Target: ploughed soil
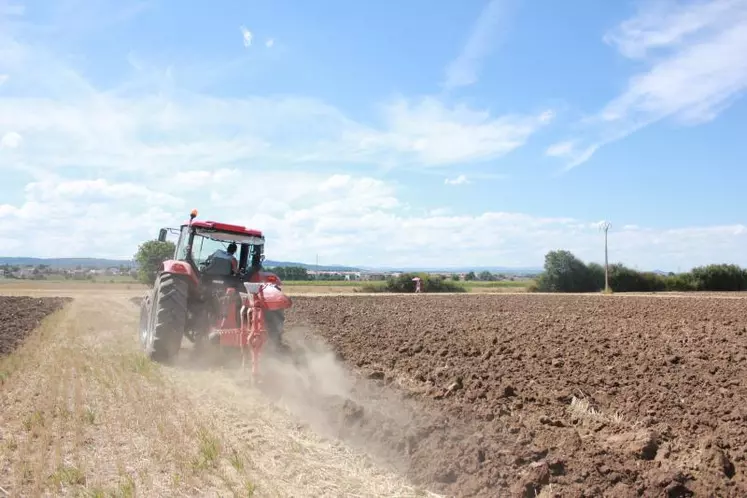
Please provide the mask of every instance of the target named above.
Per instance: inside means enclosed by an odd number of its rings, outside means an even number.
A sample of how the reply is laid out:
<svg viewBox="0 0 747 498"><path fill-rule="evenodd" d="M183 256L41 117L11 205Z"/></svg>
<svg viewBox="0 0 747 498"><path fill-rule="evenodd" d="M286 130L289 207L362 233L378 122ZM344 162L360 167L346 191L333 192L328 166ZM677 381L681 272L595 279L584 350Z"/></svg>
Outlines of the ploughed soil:
<svg viewBox="0 0 747 498"><path fill-rule="evenodd" d="M408 295L364 297L358 296L294 297L294 306L287 314L286 326L290 336L297 331L323 337L345 363L385 391L398 393L396 400L369 393L329 401L328 410L339 414L339 436L357 442L403 471L414 483L451 496L666 496L747 496L747 301L742 299L539 295L500 295L460 296Z"/></svg>
<svg viewBox="0 0 747 498"><path fill-rule="evenodd" d="M60 309L70 299L60 298L40 298L30 297L0 296L0 356L9 354L19 346L30 332L37 328L43 319L48 315Z"/></svg>

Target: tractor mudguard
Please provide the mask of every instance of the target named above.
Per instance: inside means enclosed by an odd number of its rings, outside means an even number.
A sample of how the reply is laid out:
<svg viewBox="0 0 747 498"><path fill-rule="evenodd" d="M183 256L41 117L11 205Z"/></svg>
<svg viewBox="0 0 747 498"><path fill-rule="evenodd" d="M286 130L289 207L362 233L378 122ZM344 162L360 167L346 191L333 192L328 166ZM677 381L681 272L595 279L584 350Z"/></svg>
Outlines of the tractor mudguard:
<svg viewBox="0 0 747 498"><path fill-rule="evenodd" d="M199 282L197 276L192 266L188 263L176 260L166 260L161 265L160 271L163 273L168 273L187 276L196 286Z"/></svg>
<svg viewBox="0 0 747 498"><path fill-rule="evenodd" d="M290 297L286 295L275 285L268 285L263 290L263 296L267 310L276 311L286 309L292 307L292 301Z"/></svg>

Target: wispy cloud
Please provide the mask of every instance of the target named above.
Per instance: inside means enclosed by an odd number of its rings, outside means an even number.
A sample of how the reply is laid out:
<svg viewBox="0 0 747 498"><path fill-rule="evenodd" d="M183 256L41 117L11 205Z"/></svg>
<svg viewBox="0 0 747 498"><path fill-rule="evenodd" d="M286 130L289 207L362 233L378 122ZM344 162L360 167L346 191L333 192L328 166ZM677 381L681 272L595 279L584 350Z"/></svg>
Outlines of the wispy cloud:
<svg viewBox="0 0 747 498"><path fill-rule="evenodd" d="M272 38L270 38L266 40L265 45L267 48L271 48L274 46L275 42L276 41Z"/></svg>
<svg viewBox="0 0 747 498"><path fill-rule="evenodd" d="M563 142L559 142L549 147L546 151L546 155L553 157L566 157L574 152L574 141L565 141Z"/></svg>
<svg viewBox="0 0 747 498"><path fill-rule="evenodd" d="M455 178L451 179L448 178L443 182L448 185L464 185L470 183L466 176L467 175L460 175Z"/></svg>
<svg viewBox="0 0 747 498"><path fill-rule="evenodd" d="M252 43L253 36L252 32L245 27L246 26L242 26L241 25L240 30L242 34L243 43L246 48L250 47Z"/></svg>
<svg viewBox="0 0 747 498"><path fill-rule="evenodd" d="M103 171L140 171L150 175L156 166L161 171L179 171L186 162L196 168L212 166L231 168L240 163L260 163L268 167L355 165L403 167L414 169L458 167L495 160L523 146L533 134L552 121L552 110L523 115L493 115L489 111L443 100L432 96L393 99L373 107L380 113L366 122L352 119L341 110L320 100L305 97L248 95L241 98L221 98L184 88L175 77L171 67L163 71L141 59L128 58L136 77L112 89L100 89L65 58L37 46L26 45L13 38L0 39L0 52L13 55L0 61L0 70L12 75L0 98L0 134L12 131L24 136L23 160L8 161L9 168L47 171L71 167Z"/></svg>
<svg viewBox="0 0 747 498"><path fill-rule="evenodd" d="M52 176L26 184L21 202L0 204L0 221L7 229L0 240L0 253L53 257L87 255L130 257L141 241L154 236L154 227L174 225L195 205L206 216L260 228L268 235L268 258L305 261L312 254L320 254L326 261L338 263L406 266L417 265L455 266L468 262L475 265L500 264L515 266L540 265L546 251L564 246L585 260L602 260L599 230L591 220L535 216L512 212L491 211L467 215L437 206L414 213L401 209L409 195L392 183L361 175L279 171L263 172L236 169L182 171L176 183L168 174L146 186L135 182L108 180L100 177L84 180ZM717 260L743 263L747 229L742 225L653 229L631 225L609 234L612 252L625 255L626 263L647 268L673 269L714 262L714 247L718 247ZM254 192L251 212L236 208L246 204L246 195L234 186L244 183L283 186L281 195L271 188ZM445 257L442 249L445 245L454 249Z"/></svg>
<svg viewBox="0 0 747 498"><path fill-rule="evenodd" d="M713 2L646 2L636 16L622 23L604 37L605 42L617 48L620 54L648 65L648 69L631 77L624 92L609 102L593 116L581 124L588 130L577 138L572 147L559 147L570 142L563 142L548 149L547 154L567 158L566 170L584 163L602 146L621 139L643 128L666 118L670 118L683 125L695 125L712 120L739 98L747 86L747 59L743 56L747 51L747 0L722 0Z"/></svg>
<svg viewBox="0 0 747 498"><path fill-rule="evenodd" d="M478 80L480 68L483 61L499 43L501 38L507 27L512 0L490 0L484 7L472 28L466 43L458 57L447 66L445 78L443 85L448 89L472 85Z"/></svg>

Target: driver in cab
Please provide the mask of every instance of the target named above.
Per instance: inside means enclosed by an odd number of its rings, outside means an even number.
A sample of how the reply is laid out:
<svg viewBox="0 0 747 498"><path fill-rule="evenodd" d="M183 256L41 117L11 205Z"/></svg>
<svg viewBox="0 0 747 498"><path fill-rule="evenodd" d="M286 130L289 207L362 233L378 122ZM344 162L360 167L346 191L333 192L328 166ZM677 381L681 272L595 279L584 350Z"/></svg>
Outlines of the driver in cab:
<svg viewBox="0 0 747 498"><path fill-rule="evenodd" d="M210 259L217 259L230 260L231 262L232 273L236 273L238 269L238 262L234 255L237 250L237 245L233 242L228 245L226 250L219 249L214 252L210 257Z"/></svg>

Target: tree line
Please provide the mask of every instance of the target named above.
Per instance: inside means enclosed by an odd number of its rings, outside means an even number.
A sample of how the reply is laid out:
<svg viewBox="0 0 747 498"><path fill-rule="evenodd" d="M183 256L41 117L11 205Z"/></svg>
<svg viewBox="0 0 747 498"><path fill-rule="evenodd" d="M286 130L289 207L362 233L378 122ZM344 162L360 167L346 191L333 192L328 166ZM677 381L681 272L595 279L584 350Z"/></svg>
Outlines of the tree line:
<svg viewBox="0 0 747 498"><path fill-rule="evenodd" d="M747 269L733 264L714 264L693 268L690 272L661 274L653 272L643 272L627 267L620 262L608 266L608 278L611 291L616 292L704 291L747 291ZM539 292L599 292L605 289L605 271L602 265L595 263L585 263L567 250L557 250L546 253L543 270L529 290Z"/></svg>
<svg viewBox="0 0 747 498"><path fill-rule="evenodd" d="M747 291L747 269L733 264L713 264L694 268L688 272L663 274L637 271L620 263L609 265L609 288L614 292L708 291ZM599 292L605 289L605 268L596 262L585 263L567 250L554 250L545 255L544 270L531 285L529 290L537 292ZM396 277L389 277L384 284L369 284L370 290L383 290L391 292L413 292L415 285L411 278L420 276L423 292L465 292L464 287L443 277L424 274L407 273ZM144 242L138 249L135 259L138 264L138 275L141 282L152 285L161 262L172 257L174 252L174 243L154 240ZM343 280L345 276L332 274L311 275L305 267L273 267L272 271L285 281L315 280ZM489 280L488 271L478 275L470 275L466 280Z"/></svg>

